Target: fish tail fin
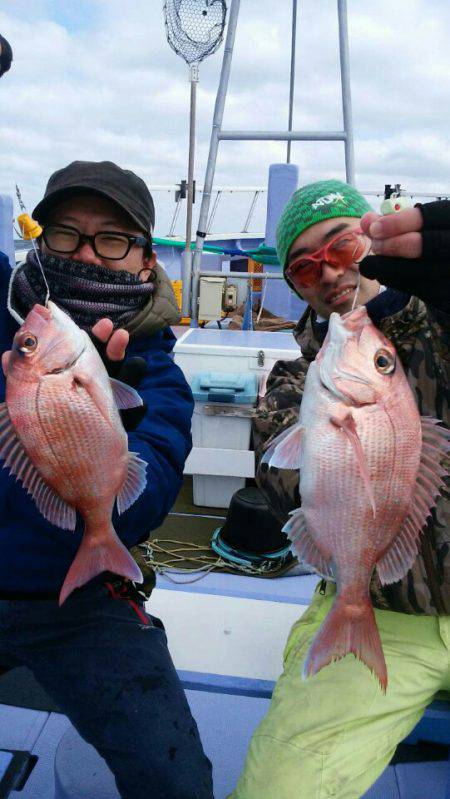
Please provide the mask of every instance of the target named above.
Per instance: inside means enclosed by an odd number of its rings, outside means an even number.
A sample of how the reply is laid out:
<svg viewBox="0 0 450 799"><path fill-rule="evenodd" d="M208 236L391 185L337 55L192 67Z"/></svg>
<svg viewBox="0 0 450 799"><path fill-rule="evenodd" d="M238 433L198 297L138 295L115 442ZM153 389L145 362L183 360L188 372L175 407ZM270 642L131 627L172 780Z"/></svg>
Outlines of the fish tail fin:
<svg viewBox="0 0 450 799"><path fill-rule="evenodd" d="M368 597L362 605L351 604L344 600L338 598L314 638L306 658L303 669L303 678L311 676L330 663L345 657L348 653L352 653L367 666L379 681L382 691L386 693L387 683L387 669L373 609Z"/></svg>
<svg viewBox="0 0 450 799"><path fill-rule="evenodd" d="M86 529L81 544L68 572L60 592L59 605L61 606L74 589L82 586L103 572L107 571L130 579L135 582L143 582L142 573L134 559L119 538L111 524L108 534L102 537L101 542Z"/></svg>

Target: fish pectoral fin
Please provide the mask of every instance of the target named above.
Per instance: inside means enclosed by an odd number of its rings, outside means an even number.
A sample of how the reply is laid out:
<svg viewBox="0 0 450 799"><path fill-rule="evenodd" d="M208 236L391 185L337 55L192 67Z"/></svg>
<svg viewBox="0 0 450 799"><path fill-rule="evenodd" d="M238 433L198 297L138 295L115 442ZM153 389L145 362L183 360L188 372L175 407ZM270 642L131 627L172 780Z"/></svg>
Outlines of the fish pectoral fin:
<svg viewBox="0 0 450 799"><path fill-rule="evenodd" d="M333 580L335 579L330 559L320 551L317 545L307 529L306 523L302 509L300 508L293 511L290 515L290 519L284 526L282 531L287 534L291 542L291 550L304 564L311 567L322 576Z"/></svg>
<svg viewBox="0 0 450 799"><path fill-rule="evenodd" d="M15 476L18 481L22 482L23 486L32 497L42 515L53 524L63 529L74 530L76 525L76 511L65 503L45 482L29 457L11 422L7 408L6 403L0 403L0 457L4 462L4 466L8 467L11 474Z"/></svg>
<svg viewBox="0 0 450 799"><path fill-rule="evenodd" d="M428 417L422 417L422 442L421 457L416 482L413 489L410 508L397 536L383 557L376 566L380 580L384 585L400 580L412 566L418 554L420 534L436 502L441 490L445 486L444 479L448 471L441 461L450 453L450 431L439 425L439 420Z"/></svg>
<svg viewBox="0 0 450 799"><path fill-rule="evenodd" d="M359 469L372 510L374 519L376 516L376 510L375 499L370 478L367 461L357 430L355 421L351 411L345 417L341 418L334 416L330 416L330 422L346 435L354 451Z"/></svg>
<svg viewBox="0 0 450 799"><path fill-rule="evenodd" d="M127 474L123 485L117 496L117 510L120 515L131 506L144 490L147 481L146 476L146 470L147 464L137 453L129 452L129 460Z"/></svg>
<svg viewBox="0 0 450 799"><path fill-rule="evenodd" d="M110 416L107 401L107 396L95 378L78 368L74 370L73 376L74 382L82 387L89 395L102 416L110 424Z"/></svg>
<svg viewBox="0 0 450 799"><path fill-rule="evenodd" d="M260 463L267 463L270 468L275 468L295 470L300 468L301 442L301 435L304 428L298 423L286 430L276 437L266 451Z"/></svg>
<svg viewBox="0 0 450 799"><path fill-rule="evenodd" d="M143 400L136 390L121 381L114 378L109 378L115 401L119 410L138 407L143 405Z"/></svg>

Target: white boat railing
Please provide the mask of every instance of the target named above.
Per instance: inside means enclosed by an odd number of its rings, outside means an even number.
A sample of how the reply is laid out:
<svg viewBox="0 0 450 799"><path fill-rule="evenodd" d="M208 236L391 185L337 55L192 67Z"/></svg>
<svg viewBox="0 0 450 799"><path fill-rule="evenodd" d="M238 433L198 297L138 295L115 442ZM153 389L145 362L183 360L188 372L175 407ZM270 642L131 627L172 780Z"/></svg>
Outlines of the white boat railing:
<svg viewBox="0 0 450 799"><path fill-rule="evenodd" d="M250 227L259 199L267 195L267 186L219 186L214 188L212 205L207 224L206 233L209 237L212 232L212 227L218 212L220 201L227 195L246 193L250 195L249 204L245 210L245 217L242 225L235 233L248 234ZM164 185L153 185L149 186L151 193L160 192L174 195L174 206L169 229L165 235L169 238L176 236L175 229L185 197L181 190L181 184L166 184ZM424 199L433 200L450 199L450 192L431 191L427 192L402 190L402 195L410 197L413 202ZM384 190L371 190L359 189L365 197L374 197L382 200L384 196ZM204 189L198 188L196 192L201 195Z"/></svg>
<svg viewBox="0 0 450 799"><path fill-rule="evenodd" d="M239 230L240 233L248 233L251 222L253 218L258 201L262 195L267 194L267 187L259 186L217 186L213 192L214 198L207 224L207 236L211 233L213 223L215 219L221 198L226 195L247 193L251 195L248 209L246 209L243 225ZM175 229L183 203L187 198L183 192L181 184L168 184L166 185L149 185L150 192L173 193L175 205L171 220L169 229L167 233L167 237L175 237ZM195 193L202 194L203 189L197 188Z"/></svg>

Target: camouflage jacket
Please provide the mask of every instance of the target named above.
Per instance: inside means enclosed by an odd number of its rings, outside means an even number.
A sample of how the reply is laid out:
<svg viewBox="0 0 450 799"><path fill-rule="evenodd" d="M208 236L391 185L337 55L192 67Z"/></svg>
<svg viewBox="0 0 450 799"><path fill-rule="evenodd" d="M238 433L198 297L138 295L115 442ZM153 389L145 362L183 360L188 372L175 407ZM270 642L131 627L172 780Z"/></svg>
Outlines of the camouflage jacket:
<svg viewBox="0 0 450 799"><path fill-rule="evenodd" d="M426 305L416 297L411 297L402 309L382 319L378 324L379 329L392 341L403 364L421 414L433 416L442 420L450 428L450 320L449 316ZM413 614L441 615L450 613L450 481L422 535L420 552L413 567L402 580L391 585L382 586L375 571L372 579L371 590L372 600L375 607ZM301 348L302 356L294 361L277 361L268 379L266 394L258 408L254 424L254 442L258 465L264 451L278 434L297 421L307 369L321 347L315 313L308 308L293 333ZM264 465L257 469L257 481L275 513L284 524L289 512L300 505L297 472L273 469L269 472Z"/></svg>

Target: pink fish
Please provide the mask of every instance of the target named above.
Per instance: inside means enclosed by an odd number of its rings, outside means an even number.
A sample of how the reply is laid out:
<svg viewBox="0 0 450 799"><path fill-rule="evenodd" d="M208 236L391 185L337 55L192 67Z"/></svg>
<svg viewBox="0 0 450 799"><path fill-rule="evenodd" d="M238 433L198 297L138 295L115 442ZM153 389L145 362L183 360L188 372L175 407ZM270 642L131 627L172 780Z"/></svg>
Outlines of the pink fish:
<svg viewBox="0 0 450 799"><path fill-rule="evenodd" d="M117 409L138 406L143 402L135 390L116 380L109 378L100 357L86 332L82 331L53 301L46 307L36 304L15 336L6 374L6 402L0 404L0 457L32 497L43 516L57 527L75 530L77 512L83 517L85 524L83 539L62 587L59 600L60 606L72 591L106 570L142 583L142 575L136 563L115 532L111 519L115 500L119 514L123 512L141 495L146 483L146 464L137 454L128 451L128 440Z"/></svg>
<svg viewBox="0 0 450 799"><path fill-rule="evenodd" d="M369 592L370 580L375 567L383 585L402 579L414 562L418 552L420 534L444 484L442 479L447 472L442 462L449 449L450 433L434 419L421 417L401 364L392 345L371 322L364 306L342 316L333 313L330 318L328 334L317 357L308 370L298 423L276 439L263 458L270 466L300 470L299 490L302 502L284 528L292 542L293 551L321 575L336 582L337 589L334 603L312 643L304 665L304 677L316 674L324 666L351 653L364 662L377 677L384 692L387 686L387 670Z"/></svg>

